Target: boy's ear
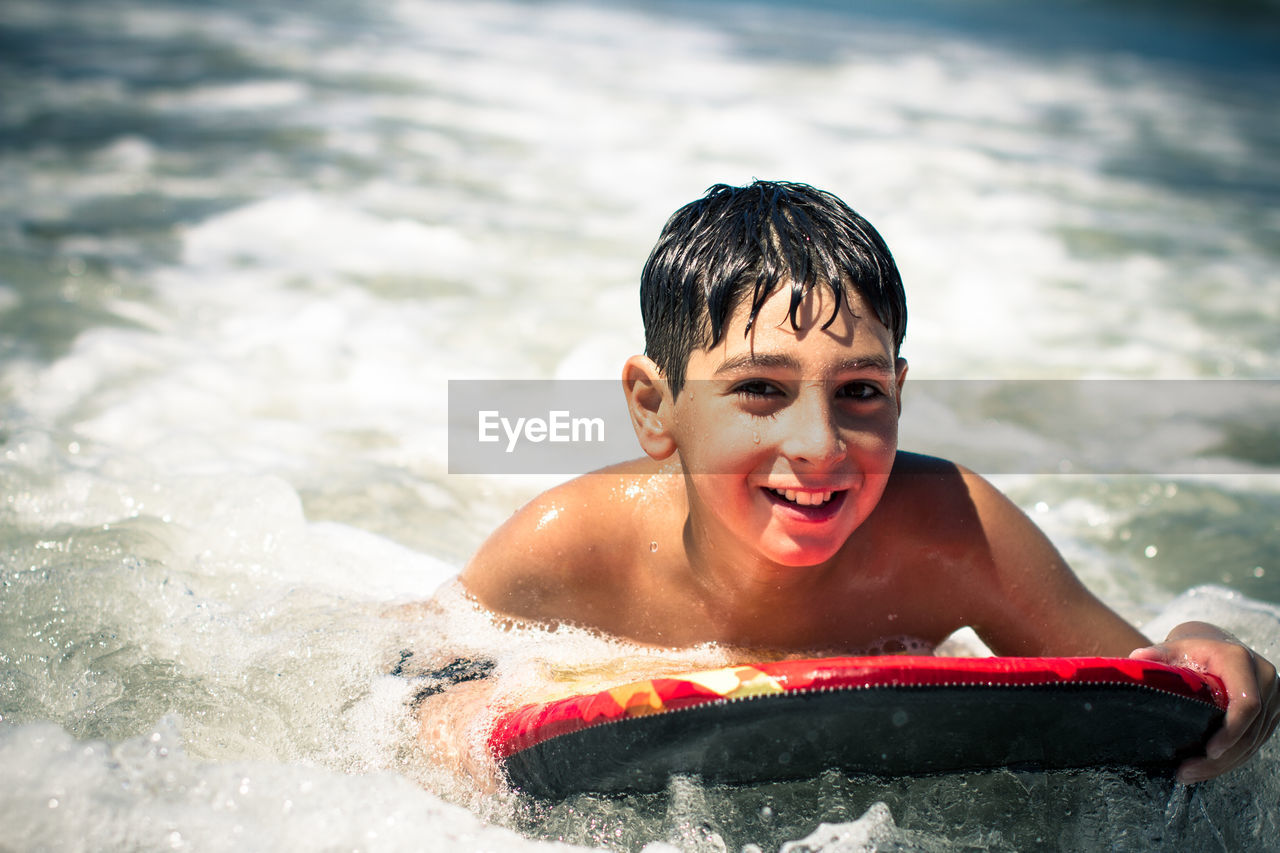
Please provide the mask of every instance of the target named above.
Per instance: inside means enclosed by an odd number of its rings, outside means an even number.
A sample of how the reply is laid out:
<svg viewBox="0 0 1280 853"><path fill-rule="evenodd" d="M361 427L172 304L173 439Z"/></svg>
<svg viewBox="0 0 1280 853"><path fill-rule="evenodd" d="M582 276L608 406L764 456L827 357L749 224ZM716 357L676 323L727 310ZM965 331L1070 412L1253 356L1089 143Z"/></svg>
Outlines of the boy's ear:
<svg viewBox="0 0 1280 853"><path fill-rule="evenodd" d="M649 457L659 461L668 457L677 449L671 430L672 424L672 402L668 384L659 367L648 356L636 355L628 359L624 366L622 380L631 420L641 447Z"/></svg>
<svg viewBox="0 0 1280 853"><path fill-rule="evenodd" d="M900 357L896 359L896 395L898 415L901 416L902 406L902 391L908 370L908 364L906 359Z"/></svg>

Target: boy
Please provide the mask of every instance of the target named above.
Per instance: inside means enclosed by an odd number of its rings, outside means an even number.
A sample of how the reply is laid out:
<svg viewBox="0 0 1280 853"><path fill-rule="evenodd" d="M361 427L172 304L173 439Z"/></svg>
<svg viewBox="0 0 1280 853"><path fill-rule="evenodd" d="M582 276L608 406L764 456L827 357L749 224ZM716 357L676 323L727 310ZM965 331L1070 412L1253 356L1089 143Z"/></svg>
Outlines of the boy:
<svg viewBox="0 0 1280 853"><path fill-rule="evenodd" d="M953 463L897 450L897 428L907 364L899 355L907 320L903 287L889 250L873 227L834 196L804 185L758 181L744 189L718 185L670 218L643 272L641 290L647 354L627 360L622 382L636 433L648 458L618 465L555 487L523 507L482 546L460 576L464 587L488 609L525 620L586 626L647 644L675 647L709 642L786 653L852 652L913 642L935 645L958 628L970 625L997 655L1121 655L1188 665L1219 675L1231 697L1224 725L1208 742L1207 755L1184 762L1178 778L1188 782L1211 778L1245 761L1275 729L1278 712L1276 669L1226 633L1203 623L1184 623L1156 647L1086 590L1039 529L983 478Z"/></svg>

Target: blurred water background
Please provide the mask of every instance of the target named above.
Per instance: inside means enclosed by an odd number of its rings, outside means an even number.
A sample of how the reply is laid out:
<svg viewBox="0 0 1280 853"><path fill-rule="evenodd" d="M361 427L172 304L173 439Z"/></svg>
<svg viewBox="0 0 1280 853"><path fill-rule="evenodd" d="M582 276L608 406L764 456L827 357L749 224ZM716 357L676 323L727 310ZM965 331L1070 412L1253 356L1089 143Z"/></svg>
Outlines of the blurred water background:
<svg viewBox="0 0 1280 853"><path fill-rule="evenodd" d="M598 655L592 638L492 635L460 605L407 616L393 605L428 598L502 518L554 478L450 476L445 405L448 379L610 378L642 344L635 284L663 219L714 182L801 179L838 193L879 227L900 260L910 304L904 447L946 450L993 476L1050 534L1089 585L1150 634L1195 615L1222 623L1274 658L1280 654L1280 117L1280 24L1273 4L975 0L884 2L259 2L4 0L0 13L0 848L18 850L544 849L556 843L681 850L1268 849L1280 835L1280 752L1272 744L1246 769L1193 790L1119 773L991 773L889 783L840 777L730 791L679 779L662 796L539 804L469 788L415 749L404 680L387 674L403 648L424 658L447 642L488 649L509 672L541 657ZM1082 411L1111 410L1103 387L1135 389L1124 417L1073 428Z"/></svg>

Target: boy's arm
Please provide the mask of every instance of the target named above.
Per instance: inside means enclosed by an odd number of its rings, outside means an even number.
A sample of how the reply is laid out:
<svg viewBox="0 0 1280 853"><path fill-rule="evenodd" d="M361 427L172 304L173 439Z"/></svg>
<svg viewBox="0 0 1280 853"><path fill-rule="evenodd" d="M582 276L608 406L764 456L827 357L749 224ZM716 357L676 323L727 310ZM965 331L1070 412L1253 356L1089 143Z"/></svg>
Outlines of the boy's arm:
<svg viewBox="0 0 1280 853"><path fill-rule="evenodd" d="M1149 643L1147 638L1098 599L1081 582L1046 536L1023 512L989 482L971 471L960 469L977 521L979 563L987 563L976 576L986 575L970 625L996 654L1020 656L1097 656L1122 657Z"/></svg>
<svg viewBox="0 0 1280 853"><path fill-rule="evenodd" d="M1190 622L1174 627L1164 642L1154 645L1084 588L1047 538L1017 507L981 477L966 471L964 476L988 546L995 584L975 629L997 654L1032 655L1083 655L1125 656L1185 666L1215 675L1222 680L1230 701L1223 726L1208 741L1205 757L1189 759L1180 766L1177 777L1184 782L1202 781L1224 773L1246 761L1275 730L1280 714L1280 683L1274 666L1231 635L1206 623Z"/></svg>

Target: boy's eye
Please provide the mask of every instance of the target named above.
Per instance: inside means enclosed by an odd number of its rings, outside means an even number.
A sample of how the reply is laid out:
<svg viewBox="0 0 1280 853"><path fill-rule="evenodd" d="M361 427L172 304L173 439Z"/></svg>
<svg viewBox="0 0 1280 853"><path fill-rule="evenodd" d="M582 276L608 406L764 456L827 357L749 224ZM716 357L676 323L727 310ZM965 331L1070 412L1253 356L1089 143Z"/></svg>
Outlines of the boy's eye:
<svg viewBox="0 0 1280 853"><path fill-rule="evenodd" d="M772 384L762 380L749 380L736 385L733 389L735 393L745 397L754 398L759 398L772 397L781 393L779 389Z"/></svg>
<svg viewBox="0 0 1280 853"><path fill-rule="evenodd" d="M864 382L851 382L841 387L838 392L838 396L848 399L863 400L871 399L883 395L883 392L875 384Z"/></svg>

